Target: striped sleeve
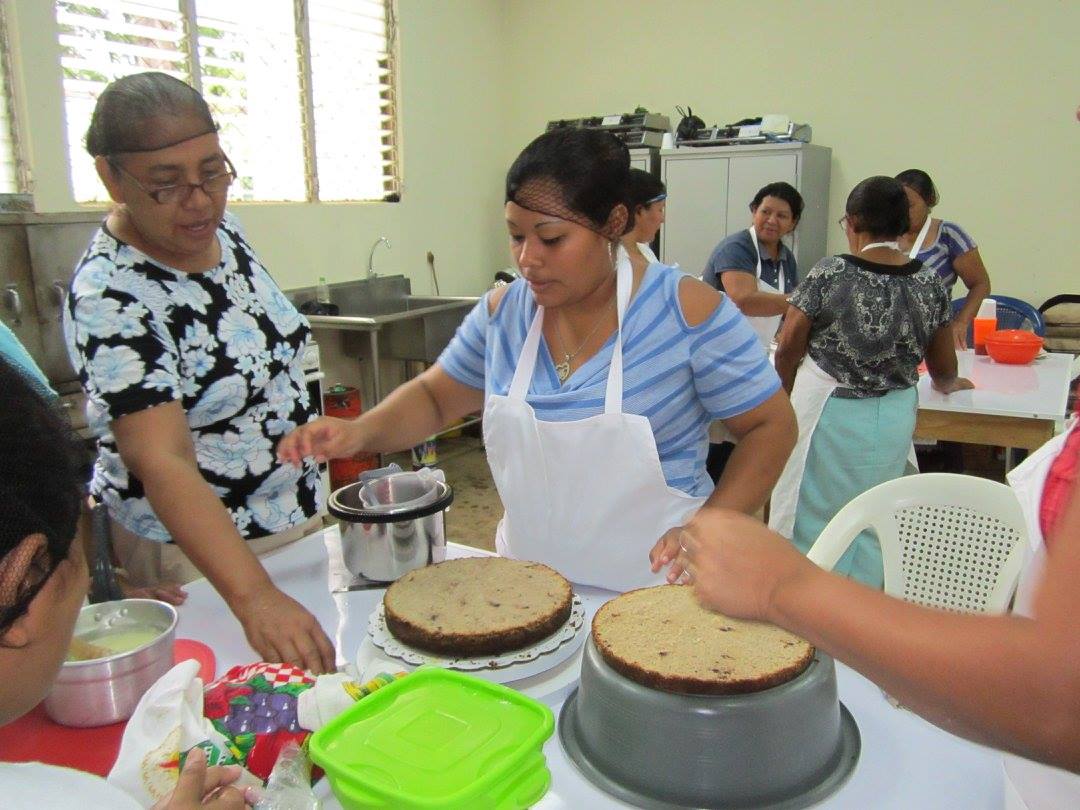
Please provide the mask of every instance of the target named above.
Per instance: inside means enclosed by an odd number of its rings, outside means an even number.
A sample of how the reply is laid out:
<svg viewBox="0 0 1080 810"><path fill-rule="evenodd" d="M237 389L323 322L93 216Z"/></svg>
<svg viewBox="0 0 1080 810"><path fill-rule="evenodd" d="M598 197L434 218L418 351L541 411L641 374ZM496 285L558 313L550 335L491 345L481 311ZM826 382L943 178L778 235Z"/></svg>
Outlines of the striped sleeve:
<svg viewBox="0 0 1080 810"><path fill-rule="evenodd" d="M458 328L453 338L441 354L437 362L453 379L467 386L481 390L485 389L485 356L488 328L490 319L489 312L488 294L484 294Z"/></svg>
<svg viewBox="0 0 1080 810"><path fill-rule="evenodd" d="M947 248L950 259L954 259L976 248L977 244L969 234L956 223L945 221L941 227L941 240Z"/></svg>
<svg viewBox="0 0 1080 810"><path fill-rule="evenodd" d="M705 323L695 329L696 334L690 345L690 356L695 388L702 405L713 419L725 419L748 412L772 396L780 387L780 382L757 336L746 319L726 295L720 306Z"/></svg>

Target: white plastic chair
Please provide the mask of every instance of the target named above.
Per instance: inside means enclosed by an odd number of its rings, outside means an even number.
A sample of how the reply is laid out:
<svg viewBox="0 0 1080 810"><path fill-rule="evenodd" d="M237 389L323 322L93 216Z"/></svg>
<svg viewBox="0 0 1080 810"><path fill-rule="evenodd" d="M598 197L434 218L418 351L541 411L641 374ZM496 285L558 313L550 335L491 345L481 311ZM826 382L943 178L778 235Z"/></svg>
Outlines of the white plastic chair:
<svg viewBox="0 0 1080 810"><path fill-rule="evenodd" d="M988 613L1005 612L1023 566L1027 534L1020 503L1009 486L972 476L943 473L930 473L903 477L881 484L857 496L834 516L807 554L810 560L830 571L860 532L869 528L877 535L882 553L885 591L896 597L925 605L961 612Z"/></svg>

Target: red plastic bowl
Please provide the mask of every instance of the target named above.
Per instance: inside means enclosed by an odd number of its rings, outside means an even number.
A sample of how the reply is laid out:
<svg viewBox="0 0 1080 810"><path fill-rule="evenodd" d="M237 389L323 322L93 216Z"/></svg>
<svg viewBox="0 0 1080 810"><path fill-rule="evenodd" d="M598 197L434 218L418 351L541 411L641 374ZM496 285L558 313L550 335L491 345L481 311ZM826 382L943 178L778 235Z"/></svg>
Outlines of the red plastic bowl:
<svg viewBox="0 0 1080 810"><path fill-rule="evenodd" d="M994 361L1007 364L1027 364L1034 360L1043 346L1043 339L1034 333L1023 330L1012 329L995 331L989 334L986 339L987 352Z"/></svg>

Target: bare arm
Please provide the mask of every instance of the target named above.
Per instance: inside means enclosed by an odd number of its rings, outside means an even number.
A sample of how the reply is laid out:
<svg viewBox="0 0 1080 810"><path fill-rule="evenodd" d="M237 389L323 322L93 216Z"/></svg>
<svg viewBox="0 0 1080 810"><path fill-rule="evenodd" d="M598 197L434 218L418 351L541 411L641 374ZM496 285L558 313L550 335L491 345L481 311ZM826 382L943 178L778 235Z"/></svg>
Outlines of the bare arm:
<svg viewBox="0 0 1080 810"><path fill-rule="evenodd" d="M932 386L935 390L947 394L957 391L974 388L973 384L965 378L959 377L957 373L957 360L953 332L949 325L944 325L935 332L927 349L926 356L927 369L931 377Z"/></svg>
<svg viewBox="0 0 1080 810"><path fill-rule="evenodd" d="M758 289L758 282L755 275L741 270L728 269L720 272L720 277L725 291L742 312L748 316L772 316L781 315L787 310L788 296L784 294L763 292Z"/></svg>
<svg viewBox="0 0 1080 810"><path fill-rule="evenodd" d="M417 377L396 388L372 410L351 421L324 416L298 428L282 439L277 448L278 459L299 465L304 457L312 457L319 461L349 456L359 451L392 452L413 446L455 420L483 407L483 391L458 383L437 363Z"/></svg>
<svg viewBox="0 0 1080 810"><path fill-rule="evenodd" d="M794 306L789 306L778 338L778 343L775 359L775 368L785 389L790 395L798 367L807 351L812 322L801 310Z"/></svg>
<svg viewBox="0 0 1080 810"><path fill-rule="evenodd" d="M243 625L250 643L266 660L293 662L317 672L334 670L334 650L313 616L274 586L264 568L237 531L225 506L200 473L184 411L176 401L121 417L111 424L120 454L127 468L141 480L153 511L182 550L214 586Z"/></svg>
<svg viewBox="0 0 1080 810"><path fill-rule="evenodd" d="M798 433L795 415L786 392L778 391L752 410L722 421L738 441L713 492L703 507L732 509L751 515L764 505L781 473L796 442Z"/></svg>
<svg viewBox="0 0 1080 810"><path fill-rule="evenodd" d="M738 441L712 493L688 525L697 522L700 516L711 511L731 509L751 515L763 506L780 475L796 442L798 434L796 419L787 394L778 390L769 398L748 412L722 421ZM719 305L720 296L711 288L698 282L682 281L680 288L680 299L686 319L691 326L700 323ZM679 550L680 526L666 532L648 552L653 572L676 560ZM683 573L683 566L676 562L667 573L669 581L676 581ZM696 285L703 286L708 293L700 293Z"/></svg>
<svg viewBox="0 0 1080 810"><path fill-rule="evenodd" d="M957 275L969 290L963 306L953 319L952 323L957 347L965 348L967 330L978 311L980 304L991 293L991 285L988 273L982 261L977 247L954 259L953 267Z"/></svg>
<svg viewBox="0 0 1080 810"><path fill-rule="evenodd" d="M417 377L396 388L372 410L351 421L328 417L321 417L296 429L282 439L277 448L279 460L297 465L307 456L320 462L333 458L347 457L361 451L392 452L412 447L457 419L481 409L484 404L484 392L458 382L448 375L441 365L437 363ZM508 289L504 286L491 292L487 297L489 315L493 313Z"/></svg>
<svg viewBox="0 0 1080 810"><path fill-rule="evenodd" d="M1080 631L1075 620L1080 607L1080 488L1076 488L1038 596L1036 617L965 615L935 610L904 602L814 566L789 543L753 519L731 512L713 512L688 530L686 542L698 597L706 606L734 616L767 620L792 631L874 680L904 704L950 732L1080 772Z"/></svg>

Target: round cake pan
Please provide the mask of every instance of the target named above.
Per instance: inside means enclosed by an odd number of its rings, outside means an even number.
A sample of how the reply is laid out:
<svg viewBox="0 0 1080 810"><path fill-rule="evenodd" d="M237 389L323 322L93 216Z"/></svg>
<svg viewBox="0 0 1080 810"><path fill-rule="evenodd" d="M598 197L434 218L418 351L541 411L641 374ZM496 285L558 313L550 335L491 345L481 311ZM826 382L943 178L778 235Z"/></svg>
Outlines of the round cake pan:
<svg viewBox="0 0 1080 810"><path fill-rule="evenodd" d="M854 770L861 745L857 725L838 699L833 659L819 652L808 668L791 682L756 693L725 696L700 696L669 693L639 685L607 666L591 637L586 644L579 688L565 703L559 721L559 735L568 756L589 780L614 797L644 808L771 808L787 810L810 806L836 790Z"/></svg>

